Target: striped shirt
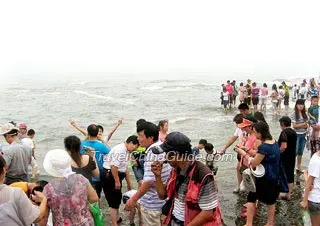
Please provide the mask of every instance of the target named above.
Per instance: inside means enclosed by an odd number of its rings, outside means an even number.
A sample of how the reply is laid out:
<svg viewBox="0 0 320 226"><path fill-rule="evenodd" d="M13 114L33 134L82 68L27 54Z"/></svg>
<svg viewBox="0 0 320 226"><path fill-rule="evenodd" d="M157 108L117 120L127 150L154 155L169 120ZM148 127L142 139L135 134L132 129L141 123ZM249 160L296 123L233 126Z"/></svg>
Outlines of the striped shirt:
<svg viewBox="0 0 320 226"><path fill-rule="evenodd" d="M213 177L207 177L203 183L203 185L201 188L199 196L199 203L198 203L201 210L212 210L217 207L218 203L218 191L215 183L214 182ZM183 221L184 221L184 215L185 199L190 179L189 177L184 180L178 191L178 196L175 198L173 211L172 213L178 220Z"/></svg>
<svg viewBox="0 0 320 226"><path fill-rule="evenodd" d="M161 210L166 201L164 200L160 200L157 193L155 183L153 183L153 184L144 196L141 197L140 202L144 209L149 210ZM152 145L148 148L146 152L146 156L144 166L144 174L143 181L150 182L155 182L155 177L152 171L151 170L151 165L153 161L164 160L165 156L165 153L157 154L155 154L149 149L155 146L159 146L162 142L157 142ZM162 180L164 184L167 182L172 168L169 164L163 164L162 173Z"/></svg>

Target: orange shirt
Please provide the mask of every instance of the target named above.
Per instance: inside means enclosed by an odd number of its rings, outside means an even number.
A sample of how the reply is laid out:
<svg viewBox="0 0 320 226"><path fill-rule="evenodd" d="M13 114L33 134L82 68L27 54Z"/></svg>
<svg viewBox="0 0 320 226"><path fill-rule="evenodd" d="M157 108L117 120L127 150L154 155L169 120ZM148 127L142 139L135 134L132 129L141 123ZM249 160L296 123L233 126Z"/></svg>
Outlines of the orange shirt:
<svg viewBox="0 0 320 226"><path fill-rule="evenodd" d="M13 187L17 187L21 188L24 193L27 193L28 191L28 184L27 186L28 182L16 182L11 184L8 186Z"/></svg>

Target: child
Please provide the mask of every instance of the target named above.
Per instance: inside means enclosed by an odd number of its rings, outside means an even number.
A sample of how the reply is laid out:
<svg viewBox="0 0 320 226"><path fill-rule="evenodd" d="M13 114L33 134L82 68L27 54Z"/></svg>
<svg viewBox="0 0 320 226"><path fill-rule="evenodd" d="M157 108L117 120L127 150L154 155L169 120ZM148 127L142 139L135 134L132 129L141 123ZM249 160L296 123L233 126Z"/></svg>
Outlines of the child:
<svg viewBox="0 0 320 226"><path fill-rule="evenodd" d="M122 200L125 205L126 203L137 191L132 189L133 190L130 190L123 194L123 196ZM129 217L130 225L130 226L134 226L135 225L134 221L136 210L136 209L133 209L130 213ZM136 205L136 208L137 208L140 222L140 226L142 226L143 225L141 213L140 208L140 201L139 199Z"/></svg>
<svg viewBox="0 0 320 226"><path fill-rule="evenodd" d="M223 88L222 97L223 95L223 104L225 112L227 111L227 107L229 103L229 95L230 97L229 92L227 92L226 88Z"/></svg>
<svg viewBox="0 0 320 226"><path fill-rule="evenodd" d="M308 115L310 119L309 121L310 125L314 125L318 124L319 114L319 103L318 96L312 96L311 99L311 105L308 109ZM317 138L318 137L319 129L312 127L312 132L311 136L315 138Z"/></svg>
<svg viewBox="0 0 320 226"><path fill-rule="evenodd" d="M203 139L202 138L199 142L198 146L193 148L192 151L194 156L196 156L200 154L200 150L204 149L205 145L207 144L207 140Z"/></svg>
<svg viewBox="0 0 320 226"><path fill-rule="evenodd" d="M217 173L218 168L214 166L214 158L217 153L217 152L214 148L214 147L211 143L207 143L204 148L207 154L206 155L206 165L211 171L212 169L213 174L216 175Z"/></svg>
<svg viewBox="0 0 320 226"><path fill-rule="evenodd" d="M316 226L319 225L320 219L320 165L320 151L317 151L312 157L309 164L308 171L305 176L306 176L306 184L304 196L303 200L300 204L303 209L308 209L310 215L312 226Z"/></svg>

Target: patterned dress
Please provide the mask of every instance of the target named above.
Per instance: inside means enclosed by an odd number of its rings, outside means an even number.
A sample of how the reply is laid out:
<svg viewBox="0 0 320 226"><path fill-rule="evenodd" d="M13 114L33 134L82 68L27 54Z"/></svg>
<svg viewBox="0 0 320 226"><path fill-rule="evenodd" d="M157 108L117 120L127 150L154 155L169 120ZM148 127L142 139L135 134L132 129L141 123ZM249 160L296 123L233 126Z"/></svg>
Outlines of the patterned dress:
<svg viewBox="0 0 320 226"><path fill-rule="evenodd" d="M93 218L89 209L88 194L88 188L89 182L86 178L79 174L73 174L67 178L59 179L57 178L51 181L45 186L44 190L44 194L48 200L48 205L52 212L53 218L53 226L94 226L94 222Z"/></svg>

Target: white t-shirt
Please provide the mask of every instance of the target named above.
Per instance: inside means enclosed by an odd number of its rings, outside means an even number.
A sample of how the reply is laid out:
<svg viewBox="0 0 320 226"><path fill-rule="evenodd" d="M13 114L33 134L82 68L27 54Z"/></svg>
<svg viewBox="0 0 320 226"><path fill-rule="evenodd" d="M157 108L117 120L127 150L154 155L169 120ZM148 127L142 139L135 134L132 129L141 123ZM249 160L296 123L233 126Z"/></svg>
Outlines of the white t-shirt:
<svg viewBox="0 0 320 226"><path fill-rule="evenodd" d="M24 138L20 141L25 145L26 145L32 149L34 148L34 144L32 139L30 138Z"/></svg>
<svg viewBox="0 0 320 226"><path fill-rule="evenodd" d="M111 165L115 166L118 168L118 172L122 172L122 173L126 172L127 169L129 164L130 159L130 155L126 148L125 143L121 143L112 148L108 155L107 156L105 161L104 162L103 167L106 169L111 169Z"/></svg>
<svg viewBox="0 0 320 226"><path fill-rule="evenodd" d="M300 94L305 95L306 95L307 91L307 88L305 87L301 87L299 91ZM306 96L305 97L306 99Z"/></svg>
<svg viewBox="0 0 320 226"><path fill-rule="evenodd" d="M320 156L317 154L319 153L315 153L310 160L308 169L309 175L314 177L314 184L313 188L310 192L308 199L309 201L317 203L320 203Z"/></svg>
<svg viewBox="0 0 320 226"><path fill-rule="evenodd" d="M229 99L229 92L223 92L223 99L224 101L228 101Z"/></svg>
<svg viewBox="0 0 320 226"><path fill-rule="evenodd" d="M236 128L235 133L234 131L234 136L237 136L239 139L241 141L243 137L246 133L239 128Z"/></svg>

